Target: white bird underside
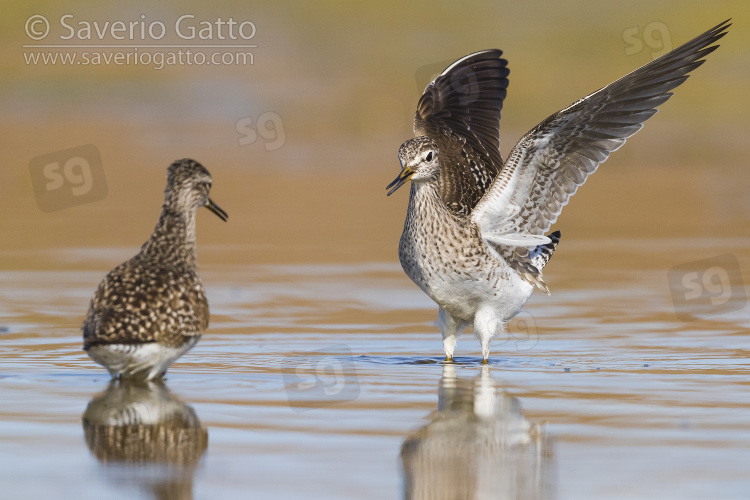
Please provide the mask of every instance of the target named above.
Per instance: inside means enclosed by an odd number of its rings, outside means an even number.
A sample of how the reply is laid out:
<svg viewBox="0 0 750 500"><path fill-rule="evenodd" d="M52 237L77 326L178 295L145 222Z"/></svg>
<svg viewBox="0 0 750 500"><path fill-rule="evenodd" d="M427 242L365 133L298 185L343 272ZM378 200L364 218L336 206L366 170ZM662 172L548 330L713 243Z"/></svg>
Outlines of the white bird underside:
<svg viewBox="0 0 750 500"><path fill-rule="evenodd" d="M194 336L181 346L170 346L155 342L136 344L112 344L96 345L89 348L88 353L93 360L106 368L113 378L125 378L132 379L153 380L163 375L172 363L193 347L198 341L200 336Z"/></svg>

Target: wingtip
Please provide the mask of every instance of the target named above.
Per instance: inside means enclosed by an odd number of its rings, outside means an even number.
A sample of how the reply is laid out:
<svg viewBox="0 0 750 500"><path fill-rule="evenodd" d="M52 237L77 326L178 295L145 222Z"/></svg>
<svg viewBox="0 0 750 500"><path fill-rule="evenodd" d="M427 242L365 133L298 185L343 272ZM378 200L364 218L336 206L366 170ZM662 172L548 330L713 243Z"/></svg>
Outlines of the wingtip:
<svg viewBox="0 0 750 500"><path fill-rule="evenodd" d="M708 30L705 34L709 36L711 40L709 43L715 43L722 38L728 33L728 28L734 24L730 22L733 18L730 18ZM713 47L719 47L717 45Z"/></svg>

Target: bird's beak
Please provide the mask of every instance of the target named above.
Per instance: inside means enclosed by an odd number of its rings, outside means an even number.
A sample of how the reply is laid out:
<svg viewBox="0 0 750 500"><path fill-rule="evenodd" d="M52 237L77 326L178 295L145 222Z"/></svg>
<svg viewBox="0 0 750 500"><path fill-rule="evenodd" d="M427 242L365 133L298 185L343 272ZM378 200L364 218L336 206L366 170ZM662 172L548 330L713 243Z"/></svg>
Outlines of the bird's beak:
<svg viewBox="0 0 750 500"><path fill-rule="evenodd" d="M209 210L215 214L224 221L227 221L228 217L227 213L217 205L209 198L207 204L205 205Z"/></svg>
<svg viewBox="0 0 750 500"><path fill-rule="evenodd" d="M408 167L403 167L398 177L385 188L389 190L387 194L389 196L397 190L410 179L412 175L414 175L415 171Z"/></svg>

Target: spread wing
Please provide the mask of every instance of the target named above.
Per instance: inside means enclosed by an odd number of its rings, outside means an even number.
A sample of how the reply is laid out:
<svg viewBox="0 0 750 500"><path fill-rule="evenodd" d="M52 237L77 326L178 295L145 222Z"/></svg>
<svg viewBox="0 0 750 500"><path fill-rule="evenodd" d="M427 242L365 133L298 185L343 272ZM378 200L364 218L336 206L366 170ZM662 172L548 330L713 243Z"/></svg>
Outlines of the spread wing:
<svg viewBox="0 0 750 500"><path fill-rule="evenodd" d="M547 292L539 269L535 266L531 254L535 246L549 244L550 239L544 236L575 192L609 155L623 145L627 139L643 127L643 123L657 112L656 108L672 96L671 91L685 81L690 73L704 62L704 58L718 47L714 43L724 36L729 25L727 20L674 50L547 118L520 139L511 152L501 172L471 214L471 219L478 227L483 238L528 282Z"/></svg>
<svg viewBox="0 0 750 500"><path fill-rule="evenodd" d="M691 72L704 62L703 58L719 47L714 43L724 36L729 25L727 20L674 50L547 118L520 139L511 152L501 173L470 215L479 228L483 237L497 244L513 246L516 239L527 239L525 246L532 246L546 240L543 235L556 220L562 209L574 193L609 155L623 145L627 139L643 127L643 123L657 112L656 108L672 96L671 90L683 83Z"/></svg>
<svg viewBox="0 0 750 500"><path fill-rule="evenodd" d="M468 215L489 187L502 166L499 148L499 121L508 83L507 61L501 58L502 50L490 49L465 56L454 63L426 87L417 107L414 126L416 136L428 136L438 143L441 161L440 191L445 204L455 213Z"/></svg>

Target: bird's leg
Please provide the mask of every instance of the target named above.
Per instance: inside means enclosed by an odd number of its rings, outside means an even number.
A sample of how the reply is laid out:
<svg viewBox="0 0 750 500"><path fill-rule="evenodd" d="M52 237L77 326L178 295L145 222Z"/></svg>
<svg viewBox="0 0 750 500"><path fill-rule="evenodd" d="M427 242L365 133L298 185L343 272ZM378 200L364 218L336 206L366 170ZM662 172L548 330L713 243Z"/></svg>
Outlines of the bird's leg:
<svg viewBox="0 0 750 500"><path fill-rule="evenodd" d="M495 310L490 307L479 308L474 319L474 334L480 342L482 351L482 364L488 364L488 360L491 340L494 335L499 332L504 331L504 323Z"/></svg>
<svg viewBox="0 0 750 500"><path fill-rule="evenodd" d="M445 361L453 361L453 354L458 336L460 335L461 331L466 325L464 321L451 315L440 306L438 317L438 323L442 334L443 340L444 351L446 355Z"/></svg>

